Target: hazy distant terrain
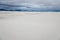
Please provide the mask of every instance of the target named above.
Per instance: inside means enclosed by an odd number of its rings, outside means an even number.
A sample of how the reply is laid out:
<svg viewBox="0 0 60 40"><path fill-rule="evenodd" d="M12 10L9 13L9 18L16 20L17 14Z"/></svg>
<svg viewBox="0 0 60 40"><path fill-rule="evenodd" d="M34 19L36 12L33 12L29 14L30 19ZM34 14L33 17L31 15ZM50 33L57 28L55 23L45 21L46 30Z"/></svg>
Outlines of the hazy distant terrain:
<svg viewBox="0 0 60 40"><path fill-rule="evenodd" d="M60 40L60 13L58 12L1 12L0 10L0 40Z"/></svg>

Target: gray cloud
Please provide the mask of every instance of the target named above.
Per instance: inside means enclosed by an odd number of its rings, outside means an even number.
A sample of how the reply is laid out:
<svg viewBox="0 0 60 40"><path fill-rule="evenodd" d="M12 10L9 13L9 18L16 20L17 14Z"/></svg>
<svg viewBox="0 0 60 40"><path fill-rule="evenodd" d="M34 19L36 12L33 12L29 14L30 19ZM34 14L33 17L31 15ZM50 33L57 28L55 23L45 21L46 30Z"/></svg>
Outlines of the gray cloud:
<svg viewBox="0 0 60 40"><path fill-rule="evenodd" d="M0 0L0 5L2 3L3 4L16 5L22 5L26 6L21 8L23 9L29 9L27 10L32 9L42 9L40 8L45 9L49 9L60 10L60 0ZM31 8L26 8L29 7ZM18 7L20 8L22 7Z"/></svg>
<svg viewBox="0 0 60 40"><path fill-rule="evenodd" d="M16 4L25 3L29 3L40 4L45 4L56 5L60 4L60 0L0 0L0 2L11 4Z"/></svg>

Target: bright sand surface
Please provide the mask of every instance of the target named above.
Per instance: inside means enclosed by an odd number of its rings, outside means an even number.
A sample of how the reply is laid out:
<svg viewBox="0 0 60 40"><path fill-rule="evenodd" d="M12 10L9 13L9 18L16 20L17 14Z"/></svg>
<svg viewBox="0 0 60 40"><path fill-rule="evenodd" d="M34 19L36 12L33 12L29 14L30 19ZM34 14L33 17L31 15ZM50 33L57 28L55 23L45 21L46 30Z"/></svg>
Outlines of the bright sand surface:
<svg viewBox="0 0 60 40"><path fill-rule="evenodd" d="M0 11L0 40L60 40L60 12L14 12L4 11Z"/></svg>

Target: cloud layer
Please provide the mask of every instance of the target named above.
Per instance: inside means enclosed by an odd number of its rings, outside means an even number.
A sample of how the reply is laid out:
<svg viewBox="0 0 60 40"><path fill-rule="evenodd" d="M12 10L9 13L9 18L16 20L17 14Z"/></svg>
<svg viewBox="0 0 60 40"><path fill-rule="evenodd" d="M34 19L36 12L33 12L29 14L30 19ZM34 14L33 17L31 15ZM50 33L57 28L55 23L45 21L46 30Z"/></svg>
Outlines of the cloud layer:
<svg viewBox="0 0 60 40"><path fill-rule="evenodd" d="M1 0L0 3L0 9L4 10L2 9L7 10L22 10L29 11L33 10L34 12L34 10L38 11L41 10L39 11L44 10L60 10L60 1L58 0Z"/></svg>

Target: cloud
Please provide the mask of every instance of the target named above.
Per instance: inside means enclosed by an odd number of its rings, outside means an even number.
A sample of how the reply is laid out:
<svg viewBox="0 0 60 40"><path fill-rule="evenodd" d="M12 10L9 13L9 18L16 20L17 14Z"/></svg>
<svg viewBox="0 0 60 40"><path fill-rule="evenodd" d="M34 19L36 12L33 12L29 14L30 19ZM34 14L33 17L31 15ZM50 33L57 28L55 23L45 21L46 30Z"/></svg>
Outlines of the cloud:
<svg viewBox="0 0 60 40"><path fill-rule="evenodd" d="M13 10L29 10L27 11L36 10L60 10L60 1L58 0L1 0L0 3L0 9ZM1 4L2 4L2 5L1 6Z"/></svg>
<svg viewBox="0 0 60 40"><path fill-rule="evenodd" d="M5 4L0 4L0 9L3 8L4 9L8 9L6 10L10 9L10 10L14 9L15 11L15 9L26 10L43 10L41 9L46 10L48 10L50 8L51 9L53 7L49 6L46 6L42 4L40 5L36 4L24 3L19 5L15 5Z"/></svg>
<svg viewBox="0 0 60 40"><path fill-rule="evenodd" d="M41 4L50 4L48 5L56 4L54 5L59 4L60 4L60 0L0 0L0 2L2 2L8 4L17 4L18 5L22 3L30 3Z"/></svg>

